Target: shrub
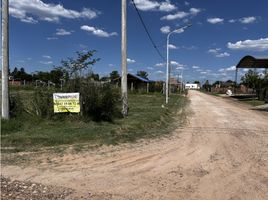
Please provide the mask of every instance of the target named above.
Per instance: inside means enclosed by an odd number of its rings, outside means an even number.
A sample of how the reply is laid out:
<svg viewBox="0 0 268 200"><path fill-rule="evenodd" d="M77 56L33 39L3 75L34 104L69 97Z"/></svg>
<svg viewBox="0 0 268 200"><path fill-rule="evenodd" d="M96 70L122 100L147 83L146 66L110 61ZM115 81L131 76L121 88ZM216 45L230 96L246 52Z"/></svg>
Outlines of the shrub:
<svg viewBox="0 0 268 200"><path fill-rule="evenodd" d="M24 107L22 103L21 98L19 94L20 93L16 93L11 95L10 96L9 100L10 108L10 115L11 117L15 117L19 116L23 113L24 109Z"/></svg>
<svg viewBox="0 0 268 200"><path fill-rule="evenodd" d="M103 85L99 83L89 82L85 83L84 83L80 90L82 101L82 106L81 104L82 111L82 115L87 118L90 118L96 121L102 121L100 120L108 121L112 121L114 117L118 116L120 112L118 107L119 97L119 92L108 84Z"/></svg>
<svg viewBox="0 0 268 200"><path fill-rule="evenodd" d="M40 90L36 90L34 93L32 101L32 108L33 114L41 117L45 117L49 118L52 117L53 113L53 92L51 91Z"/></svg>

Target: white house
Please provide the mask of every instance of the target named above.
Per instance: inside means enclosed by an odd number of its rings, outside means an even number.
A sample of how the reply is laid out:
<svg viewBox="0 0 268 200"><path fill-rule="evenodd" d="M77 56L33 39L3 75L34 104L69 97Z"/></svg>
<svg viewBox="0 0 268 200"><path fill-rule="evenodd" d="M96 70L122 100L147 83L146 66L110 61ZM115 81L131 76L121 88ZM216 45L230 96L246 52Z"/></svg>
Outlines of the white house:
<svg viewBox="0 0 268 200"><path fill-rule="evenodd" d="M185 89L200 89L200 88L199 84L194 84L186 83L185 85Z"/></svg>

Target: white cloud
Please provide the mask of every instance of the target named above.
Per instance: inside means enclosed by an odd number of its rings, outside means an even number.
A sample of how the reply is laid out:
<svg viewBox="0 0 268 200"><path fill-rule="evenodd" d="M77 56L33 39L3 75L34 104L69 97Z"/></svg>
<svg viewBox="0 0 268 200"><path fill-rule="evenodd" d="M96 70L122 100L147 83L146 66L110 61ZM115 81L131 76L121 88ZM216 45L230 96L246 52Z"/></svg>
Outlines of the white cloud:
<svg viewBox="0 0 268 200"><path fill-rule="evenodd" d="M186 1L183 3L187 6L191 5L190 4L190 3Z"/></svg>
<svg viewBox="0 0 268 200"><path fill-rule="evenodd" d="M215 48L217 49L210 49L209 48L208 53L217 53L222 49L218 48Z"/></svg>
<svg viewBox="0 0 268 200"><path fill-rule="evenodd" d="M170 61L170 64L176 67L183 67L186 66L175 61Z"/></svg>
<svg viewBox="0 0 268 200"><path fill-rule="evenodd" d="M241 50L258 51L264 51L268 50L268 38L259 38L261 39L253 40L249 40L239 41L235 43L228 42L227 46L229 49L236 50Z"/></svg>
<svg viewBox="0 0 268 200"><path fill-rule="evenodd" d="M55 37L48 37L45 39L50 40L57 40L59 38Z"/></svg>
<svg viewBox="0 0 268 200"><path fill-rule="evenodd" d="M155 1L147 0L134 0L135 3L138 9L144 11L155 10L159 7L159 3Z"/></svg>
<svg viewBox="0 0 268 200"><path fill-rule="evenodd" d="M195 66L195 65L191 67L194 69L199 69L201 67L197 66Z"/></svg>
<svg viewBox="0 0 268 200"><path fill-rule="evenodd" d="M256 17L251 16L249 17L244 17L238 20L242 23L245 24L253 23L257 20Z"/></svg>
<svg viewBox="0 0 268 200"><path fill-rule="evenodd" d="M221 18L208 18L207 21L208 22L212 24L216 24L221 23L225 20Z"/></svg>
<svg viewBox="0 0 268 200"><path fill-rule="evenodd" d="M41 0L10 0L10 14L11 16L19 19L23 22L30 23L37 23L38 21L39 20L51 22L57 22L61 19L59 18L75 19L82 18L91 19L96 17L99 13L88 8L83 8L81 12L69 9L64 8L62 4L45 3ZM36 19L32 18L35 17Z"/></svg>
<svg viewBox="0 0 268 200"><path fill-rule="evenodd" d="M148 70L153 70L155 68L151 67L147 67Z"/></svg>
<svg viewBox="0 0 268 200"><path fill-rule="evenodd" d="M216 57L221 58L230 56L230 54L226 52L220 52L221 50L221 48L216 48L214 49L209 49L208 52L209 53L215 56Z"/></svg>
<svg viewBox="0 0 268 200"><path fill-rule="evenodd" d="M229 57L231 55L229 53L225 52L221 53L219 53L215 55L216 57L220 58L225 57Z"/></svg>
<svg viewBox="0 0 268 200"><path fill-rule="evenodd" d="M170 31L170 27L168 26L164 26L160 28L160 31L163 33L169 33Z"/></svg>
<svg viewBox="0 0 268 200"><path fill-rule="evenodd" d="M174 14L169 14L165 16L162 17L161 20L170 20L181 19L185 18L189 16L194 16L198 14L200 11L201 13L201 9L197 8L191 8L190 7L189 12L179 11Z"/></svg>
<svg viewBox="0 0 268 200"><path fill-rule="evenodd" d="M133 59L127 58L127 63L131 64L137 62Z"/></svg>
<svg viewBox="0 0 268 200"><path fill-rule="evenodd" d="M99 37L106 37L115 36L119 35L115 32L113 32L109 33L100 29L93 27L85 25L84 25L80 27L81 29L86 31L89 32L90 32L94 35L98 36Z"/></svg>
<svg viewBox="0 0 268 200"><path fill-rule="evenodd" d="M57 30L56 28L56 33L55 34L59 36L70 35L71 35L73 31L68 31L62 28L58 28Z"/></svg>
<svg viewBox="0 0 268 200"><path fill-rule="evenodd" d="M149 0L134 0L135 3L137 8L140 10L145 11L158 11L169 12L177 9L177 7L175 5L171 4L170 0L165 0L167 1L160 2Z"/></svg>
<svg viewBox="0 0 268 200"><path fill-rule="evenodd" d="M236 70L236 66L229 66L231 67L223 68L222 68L217 71L224 73L222 74L226 74L226 72L235 71Z"/></svg>
<svg viewBox="0 0 268 200"><path fill-rule="evenodd" d="M169 0L165 0L167 1L160 3L159 10L162 11L169 12L177 9L177 7L175 5L171 4Z"/></svg>
<svg viewBox="0 0 268 200"><path fill-rule="evenodd" d="M159 63L155 64L155 67L161 67L166 66L166 63Z"/></svg>
<svg viewBox="0 0 268 200"><path fill-rule="evenodd" d="M189 14L189 13L182 11L180 11L175 14L170 14L162 17L161 20L169 20L182 19L188 16Z"/></svg>
<svg viewBox="0 0 268 200"><path fill-rule="evenodd" d="M154 73L158 74L164 74L164 72L159 70Z"/></svg>
<svg viewBox="0 0 268 200"><path fill-rule="evenodd" d="M51 61L40 61L40 63L46 65L53 64L53 62Z"/></svg>
<svg viewBox="0 0 268 200"><path fill-rule="evenodd" d="M110 64L107 66L111 67L115 67L115 65L114 64Z"/></svg>
<svg viewBox="0 0 268 200"><path fill-rule="evenodd" d="M170 44L169 45L169 49L178 49L178 47L174 46L176 45Z"/></svg>
<svg viewBox="0 0 268 200"><path fill-rule="evenodd" d="M234 23L238 20L232 19L228 20L229 23Z"/></svg>
<svg viewBox="0 0 268 200"><path fill-rule="evenodd" d="M47 59L51 59L52 57L48 55L42 55L42 57Z"/></svg>
<svg viewBox="0 0 268 200"><path fill-rule="evenodd" d="M192 15L196 15L201 12L201 9L195 8L190 8L190 12Z"/></svg>

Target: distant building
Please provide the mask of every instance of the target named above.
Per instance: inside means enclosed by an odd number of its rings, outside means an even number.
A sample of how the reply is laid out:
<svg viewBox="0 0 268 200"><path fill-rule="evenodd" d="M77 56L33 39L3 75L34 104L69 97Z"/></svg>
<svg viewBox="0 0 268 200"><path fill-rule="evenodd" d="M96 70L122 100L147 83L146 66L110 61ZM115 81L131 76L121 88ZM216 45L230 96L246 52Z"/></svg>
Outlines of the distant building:
<svg viewBox="0 0 268 200"><path fill-rule="evenodd" d="M200 88L199 84L194 84L186 83L185 85L185 89L192 89L196 90L200 89Z"/></svg>

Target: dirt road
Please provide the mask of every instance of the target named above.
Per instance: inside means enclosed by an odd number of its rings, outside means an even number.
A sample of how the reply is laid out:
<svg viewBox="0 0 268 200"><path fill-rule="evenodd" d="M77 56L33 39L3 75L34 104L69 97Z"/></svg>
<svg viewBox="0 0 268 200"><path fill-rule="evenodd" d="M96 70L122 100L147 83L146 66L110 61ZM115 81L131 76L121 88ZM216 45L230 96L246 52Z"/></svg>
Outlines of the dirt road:
<svg viewBox="0 0 268 200"><path fill-rule="evenodd" d="M48 185L63 186L74 190L73 194L69 195L67 199L168 199L179 199L198 200L203 199L216 200L243 200L268 199L268 113L253 111L244 106L230 101L190 90L191 108L192 114L190 115L188 124L183 128L176 130L174 134L167 138L158 139L151 141L142 141L137 144L131 144L114 147L104 147L100 149L76 155L71 154L57 157L49 157L38 164L23 168L16 166L4 166L1 173L6 177L23 181L27 180Z"/></svg>

